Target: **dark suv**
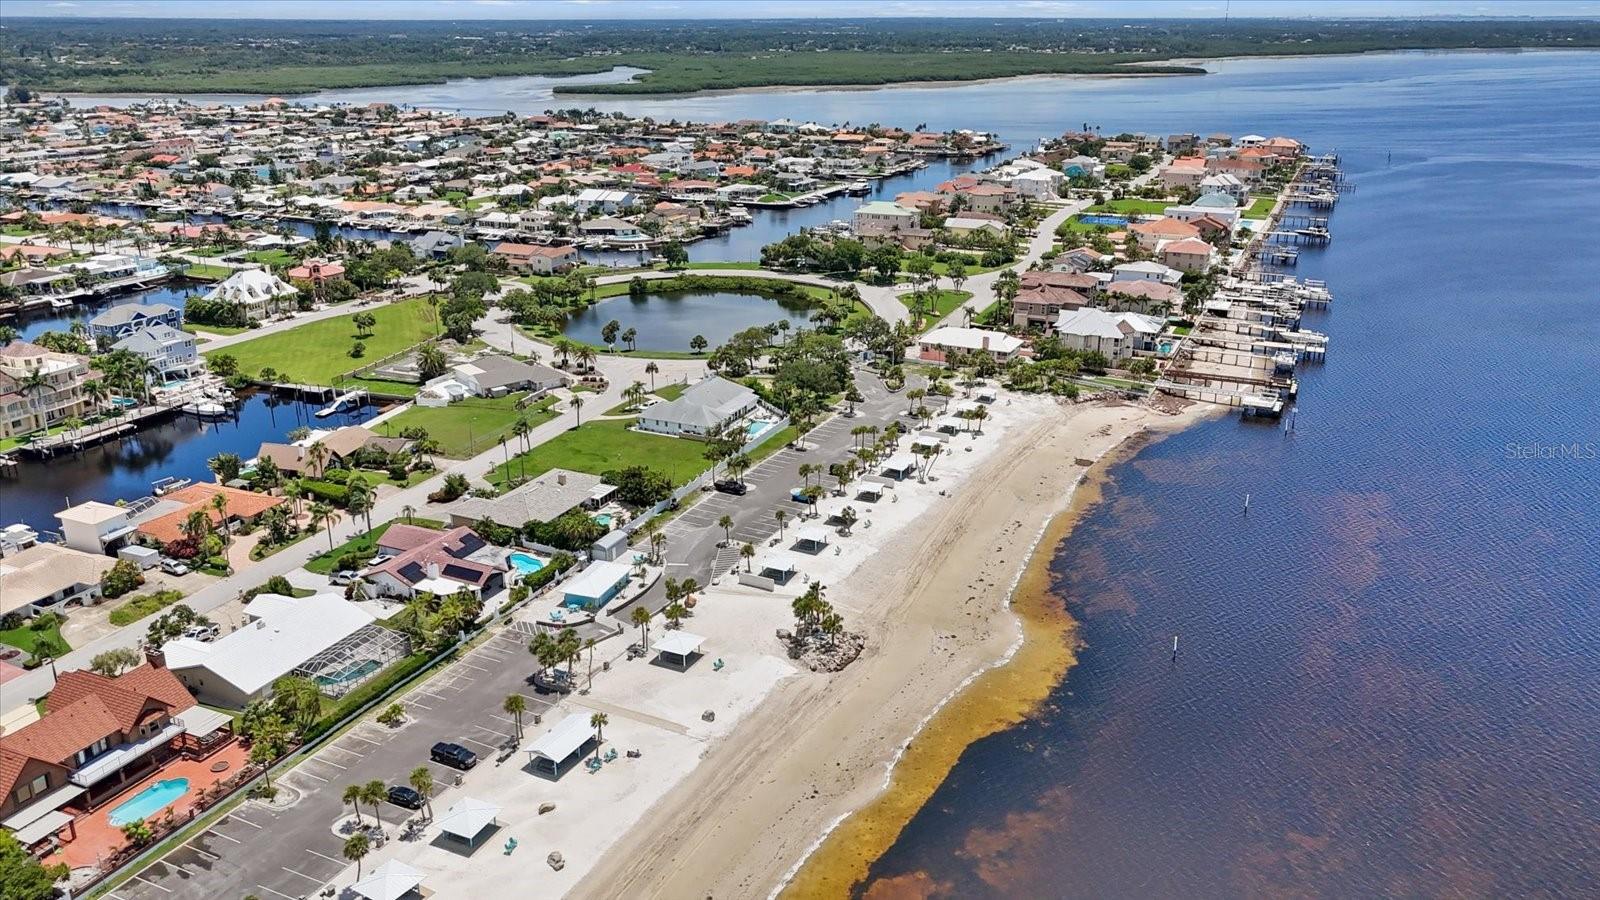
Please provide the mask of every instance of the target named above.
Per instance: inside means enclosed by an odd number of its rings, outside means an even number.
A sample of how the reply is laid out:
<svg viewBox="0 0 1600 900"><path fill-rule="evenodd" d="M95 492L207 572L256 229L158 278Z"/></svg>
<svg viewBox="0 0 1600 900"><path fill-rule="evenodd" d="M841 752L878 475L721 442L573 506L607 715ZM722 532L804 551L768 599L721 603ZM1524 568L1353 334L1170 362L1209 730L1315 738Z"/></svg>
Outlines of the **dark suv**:
<svg viewBox="0 0 1600 900"><path fill-rule="evenodd" d="M390 803L405 808L413 810L421 809L425 803L425 799L421 793L408 786L395 785L388 788L387 797Z"/></svg>
<svg viewBox="0 0 1600 900"><path fill-rule="evenodd" d="M733 495L742 496L746 494L748 489L746 484L741 481L729 479L717 481L714 486L717 491Z"/></svg>
<svg viewBox="0 0 1600 900"><path fill-rule="evenodd" d="M478 761L476 754L461 745L448 742L440 742L433 745L430 756L433 761L461 770L470 769L476 765Z"/></svg>

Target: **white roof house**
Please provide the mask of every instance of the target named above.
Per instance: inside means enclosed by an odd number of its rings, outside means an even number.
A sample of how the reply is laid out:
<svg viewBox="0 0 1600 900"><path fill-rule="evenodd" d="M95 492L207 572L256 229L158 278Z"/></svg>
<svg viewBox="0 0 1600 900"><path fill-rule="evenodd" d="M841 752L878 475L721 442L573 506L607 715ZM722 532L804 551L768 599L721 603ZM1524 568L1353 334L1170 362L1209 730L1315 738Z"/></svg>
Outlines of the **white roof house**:
<svg viewBox="0 0 1600 900"><path fill-rule="evenodd" d="M592 562L580 573L565 583L562 588L566 605L570 607L582 607L593 609L602 606L618 594L626 583L631 573L631 566L622 562L598 560Z"/></svg>
<svg viewBox="0 0 1600 900"><path fill-rule="evenodd" d="M374 622L374 617L334 592L301 598L270 594L259 595L244 608L249 619L243 627L210 643L184 637L170 641L163 647L167 666L203 702L236 708L253 699L267 695L274 680L289 674L310 659Z"/></svg>
<svg viewBox="0 0 1600 900"><path fill-rule="evenodd" d="M352 891L368 900L397 900L419 887L424 879L422 873L397 859L390 859L371 872L367 877L351 885Z"/></svg>
<svg viewBox="0 0 1600 900"><path fill-rule="evenodd" d="M239 270L206 294L206 300L219 301L242 305L253 314L263 314L278 302L298 294L298 289L286 282L269 271L261 269Z"/></svg>
<svg viewBox="0 0 1600 900"><path fill-rule="evenodd" d="M935 329L918 339L923 360L941 361L949 350L973 351L987 351L1002 361L1024 347L1023 340L1000 331L956 326L944 326Z"/></svg>
<svg viewBox="0 0 1600 900"><path fill-rule="evenodd" d="M686 389L677 399L651 406L642 412L637 425L642 430L672 435L685 434L703 436L718 434L742 416L758 408L758 397L753 391L742 385L717 376L710 376Z"/></svg>

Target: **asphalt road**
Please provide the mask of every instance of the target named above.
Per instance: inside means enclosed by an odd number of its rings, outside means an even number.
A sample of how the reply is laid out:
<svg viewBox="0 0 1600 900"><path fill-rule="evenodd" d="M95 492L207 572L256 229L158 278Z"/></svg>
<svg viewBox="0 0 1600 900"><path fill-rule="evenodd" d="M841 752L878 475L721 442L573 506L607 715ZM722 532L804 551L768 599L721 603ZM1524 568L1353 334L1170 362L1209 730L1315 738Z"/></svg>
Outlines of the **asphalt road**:
<svg viewBox="0 0 1600 900"><path fill-rule="evenodd" d="M439 740L455 741L481 754L481 765L494 765L495 749L513 732L513 722L501 711L505 696L516 691L529 699L524 732L538 734L531 715L550 711L555 697L535 692L531 681L535 665L525 649L533 627L517 622L413 690L402 700L412 721L393 731L368 719L284 774L277 783L301 795L292 806L278 811L250 801L146 868L107 896L120 900L208 900L256 895L264 900L291 900L314 895L347 864L341 854L343 840L332 829L349 813L340 796L347 785L376 779L402 785L413 767L426 764L435 771L435 807L451 803L455 771L428 761L429 748ZM678 516L666 527L668 575L709 583L724 533L715 523L725 514L734 517L734 540L762 545L779 530L772 511L784 508L793 522L806 507L789 499L801 462L828 464L843 459L854 443L849 430L863 424L885 425L905 409L904 394L890 394L875 376L862 372L857 381L866 399L852 419L837 415L810 433L805 451L780 450L746 474L747 495L711 494ZM627 639L603 643L595 661L620 659L626 650ZM392 835L411 812L385 803L382 813ZM664 589L659 583L642 601L656 609L665 604Z"/></svg>

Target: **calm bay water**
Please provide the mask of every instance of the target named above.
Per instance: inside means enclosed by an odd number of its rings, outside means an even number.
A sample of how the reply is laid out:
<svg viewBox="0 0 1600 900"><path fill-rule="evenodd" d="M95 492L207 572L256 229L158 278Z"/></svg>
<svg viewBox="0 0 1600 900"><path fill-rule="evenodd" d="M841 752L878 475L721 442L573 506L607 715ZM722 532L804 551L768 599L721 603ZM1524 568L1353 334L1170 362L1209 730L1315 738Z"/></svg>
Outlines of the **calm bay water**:
<svg viewBox="0 0 1600 900"><path fill-rule="evenodd" d="M653 293L641 298L624 295L605 299L569 317L563 329L565 336L590 344L603 345L602 330L607 323L616 320L623 330L634 328L638 333L637 347L641 349L689 352L691 339L697 335L704 336L713 348L741 330L787 320L791 328L810 327L809 318L814 308L812 304L768 299L757 295L716 292Z"/></svg>
<svg viewBox="0 0 1600 900"><path fill-rule="evenodd" d="M1328 364L1304 375L1295 433L1223 419L1163 441L1115 468L1107 497L1053 557L1059 592L1082 625L1083 657L1037 719L975 744L873 872L865 893L875 896L1594 896L1600 879L1600 462L1590 450L1600 444L1600 257L1587 247L1600 180L1600 59L1589 53L1469 53L1215 62L1202 78L1040 79L952 87L662 98L563 98L555 102L681 119L787 118L992 129L1017 147L1086 123L1116 130L1286 133L1339 153L1359 187L1334 213L1332 247L1301 255L1300 275L1327 278L1338 301L1307 324L1335 337ZM548 106L484 82L433 92L436 105L537 112ZM744 259L794 221L735 231L726 249L696 244L697 259ZM803 211L803 215L843 219L855 201ZM1172 634L1183 635L1179 659L1169 659Z"/></svg>

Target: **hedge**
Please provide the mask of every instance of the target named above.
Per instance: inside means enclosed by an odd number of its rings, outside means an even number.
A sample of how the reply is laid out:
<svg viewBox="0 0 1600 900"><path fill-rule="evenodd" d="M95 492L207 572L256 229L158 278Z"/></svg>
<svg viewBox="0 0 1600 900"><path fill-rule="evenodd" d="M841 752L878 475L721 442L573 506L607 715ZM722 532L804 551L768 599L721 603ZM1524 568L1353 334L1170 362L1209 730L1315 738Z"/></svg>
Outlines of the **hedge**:
<svg viewBox="0 0 1600 900"><path fill-rule="evenodd" d="M349 497L349 490L347 486L318 480L302 480L300 484L304 492L316 500L327 501L342 508L347 505Z"/></svg>
<svg viewBox="0 0 1600 900"><path fill-rule="evenodd" d="M362 707L409 677L425 666L434 658L432 653L416 652L395 663L381 674L348 693L307 729L301 740L308 743L335 727Z"/></svg>

